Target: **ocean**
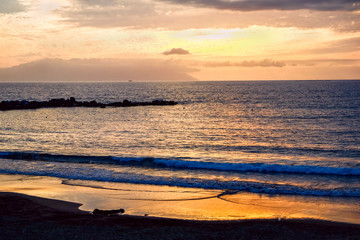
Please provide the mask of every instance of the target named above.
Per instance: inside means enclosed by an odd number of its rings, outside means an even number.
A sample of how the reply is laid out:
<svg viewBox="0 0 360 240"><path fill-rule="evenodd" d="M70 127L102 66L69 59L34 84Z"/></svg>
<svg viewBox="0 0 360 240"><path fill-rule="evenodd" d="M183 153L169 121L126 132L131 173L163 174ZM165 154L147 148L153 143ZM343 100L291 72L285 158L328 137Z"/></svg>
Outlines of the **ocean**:
<svg viewBox="0 0 360 240"><path fill-rule="evenodd" d="M0 100L33 100L44 101L53 98L66 98L74 97L79 101L96 101L106 103L127 99L131 101L151 101L155 99L172 100L179 103L174 106L154 106L90 108L46 108L34 110L0 111L0 173L63 178L63 183L72 186L105 187L110 183L127 183L154 186L166 186L206 190L217 190L222 192L222 196L238 193L247 193L283 196L324 197L328 199L358 202L360 195L360 81L348 81L260 81L148 83L133 82L113 83L0 83Z"/></svg>

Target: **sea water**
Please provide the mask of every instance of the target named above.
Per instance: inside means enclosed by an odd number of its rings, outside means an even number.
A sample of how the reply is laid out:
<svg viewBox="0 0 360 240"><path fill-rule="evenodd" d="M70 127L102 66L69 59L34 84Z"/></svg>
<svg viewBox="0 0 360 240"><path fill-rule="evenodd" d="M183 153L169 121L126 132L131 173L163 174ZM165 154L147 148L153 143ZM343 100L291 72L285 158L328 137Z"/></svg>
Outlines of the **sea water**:
<svg viewBox="0 0 360 240"><path fill-rule="evenodd" d="M0 100L33 100L44 101L53 98L67 98L74 97L79 101L95 101L105 103L125 100L136 101L151 101L155 99L172 100L180 103L175 106L149 106L108 108L46 108L33 110L0 111L0 173L58 177L64 179L63 184L82 186L104 186L111 183L127 183L157 186L169 186L205 190L218 190L225 195L241 192L272 195L314 197L325 197L335 200L358 201L360 194L360 81L257 81L219 82L136 83L0 83Z"/></svg>

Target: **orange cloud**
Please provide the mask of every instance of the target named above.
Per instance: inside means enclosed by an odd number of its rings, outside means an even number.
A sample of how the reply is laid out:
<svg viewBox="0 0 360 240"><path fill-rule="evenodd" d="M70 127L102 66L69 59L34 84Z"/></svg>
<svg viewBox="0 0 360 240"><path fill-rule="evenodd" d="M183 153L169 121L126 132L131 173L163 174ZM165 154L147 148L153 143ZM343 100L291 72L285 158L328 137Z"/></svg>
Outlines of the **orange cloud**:
<svg viewBox="0 0 360 240"><path fill-rule="evenodd" d="M265 60L257 61L252 61L232 62L228 61L224 62L208 62L204 64L207 67L284 67L286 64L284 62L271 60L272 59L263 59Z"/></svg>

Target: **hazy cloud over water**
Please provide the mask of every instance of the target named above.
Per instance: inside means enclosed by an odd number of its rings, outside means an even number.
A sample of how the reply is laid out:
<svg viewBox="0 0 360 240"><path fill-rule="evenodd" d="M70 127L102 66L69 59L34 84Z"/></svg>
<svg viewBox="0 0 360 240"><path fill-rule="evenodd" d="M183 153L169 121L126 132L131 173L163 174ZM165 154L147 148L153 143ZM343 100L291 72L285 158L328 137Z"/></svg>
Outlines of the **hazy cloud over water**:
<svg viewBox="0 0 360 240"><path fill-rule="evenodd" d="M195 70L180 65L170 61L165 61L154 59L147 60L141 59L126 60L118 59L74 59L70 60L52 59L45 59L7 68L0 69L0 81L126 81L130 80L139 81L182 81L197 80L187 73Z"/></svg>

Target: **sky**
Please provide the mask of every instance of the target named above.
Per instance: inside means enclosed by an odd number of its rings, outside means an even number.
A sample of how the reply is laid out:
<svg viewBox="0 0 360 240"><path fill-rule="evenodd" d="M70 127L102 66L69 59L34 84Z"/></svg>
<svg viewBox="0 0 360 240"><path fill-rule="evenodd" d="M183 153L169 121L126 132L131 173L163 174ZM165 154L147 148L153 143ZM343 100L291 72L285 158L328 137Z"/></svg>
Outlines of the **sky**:
<svg viewBox="0 0 360 240"><path fill-rule="evenodd" d="M360 79L360 0L150 0L0 0L0 81L183 81L206 80L307 80L330 79Z"/></svg>

